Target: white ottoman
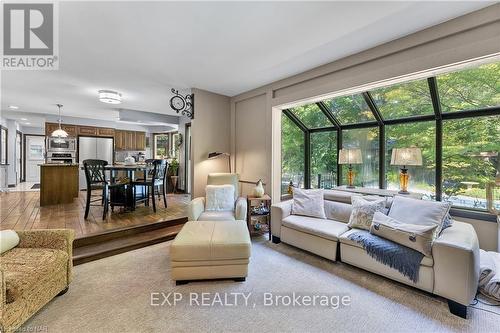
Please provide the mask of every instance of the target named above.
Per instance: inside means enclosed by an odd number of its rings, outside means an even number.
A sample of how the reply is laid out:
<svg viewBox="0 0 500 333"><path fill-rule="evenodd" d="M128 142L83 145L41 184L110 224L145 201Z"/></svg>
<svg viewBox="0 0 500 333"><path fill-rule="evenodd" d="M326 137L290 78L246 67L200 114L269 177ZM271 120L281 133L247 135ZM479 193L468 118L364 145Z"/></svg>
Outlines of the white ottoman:
<svg viewBox="0 0 500 333"><path fill-rule="evenodd" d="M190 221L185 224L171 245L171 274L177 285L186 283L192 280L215 279L231 278L237 281L244 281L248 272L248 265L251 254L251 242L246 222L241 220L234 221Z"/></svg>

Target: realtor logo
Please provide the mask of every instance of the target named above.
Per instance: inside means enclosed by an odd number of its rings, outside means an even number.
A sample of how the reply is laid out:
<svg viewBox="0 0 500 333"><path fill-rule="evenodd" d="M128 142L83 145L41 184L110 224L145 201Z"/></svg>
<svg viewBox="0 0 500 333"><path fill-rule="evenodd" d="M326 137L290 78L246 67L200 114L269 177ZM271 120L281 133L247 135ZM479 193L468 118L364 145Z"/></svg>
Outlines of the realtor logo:
<svg viewBox="0 0 500 333"><path fill-rule="evenodd" d="M57 24L56 20L57 16L55 3L21 3L17 2L3 4L3 11L2 15L3 21L3 41L2 64L1 69L57 69Z"/></svg>

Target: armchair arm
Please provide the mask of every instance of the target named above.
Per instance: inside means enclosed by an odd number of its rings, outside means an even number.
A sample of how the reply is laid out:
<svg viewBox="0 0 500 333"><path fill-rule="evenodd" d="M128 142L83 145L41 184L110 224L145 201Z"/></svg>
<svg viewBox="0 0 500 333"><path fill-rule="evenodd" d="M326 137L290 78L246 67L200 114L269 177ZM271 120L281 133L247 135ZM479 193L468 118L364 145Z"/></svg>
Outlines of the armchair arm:
<svg viewBox="0 0 500 333"><path fill-rule="evenodd" d="M235 216L236 220L240 220L247 221L247 201L244 197L240 197L236 200L235 207Z"/></svg>
<svg viewBox="0 0 500 333"><path fill-rule="evenodd" d="M434 242L432 248L432 253L434 261L434 293L463 305L467 306L471 303L475 296L477 291L479 276L480 259L479 254L479 242L475 231L472 225L466 223L454 221L452 226L443 230L441 234Z"/></svg>
<svg viewBox="0 0 500 333"><path fill-rule="evenodd" d="M73 244L75 233L73 229L45 229L41 230L15 231L18 233L20 240L18 247L23 248L43 248L59 250L66 252L68 255L68 263L67 282L70 283L72 279L72 263L73 259L72 256Z"/></svg>
<svg viewBox="0 0 500 333"><path fill-rule="evenodd" d="M203 197L199 197L194 199L189 203L187 210L188 214L188 220L191 221L197 221L199 217L203 212L205 209L205 198Z"/></svg>
<svg viewBox="0 0 500 333"><path fill-rule="evenodd" d="M280 237L281 228L281 224L282 220L291 214L293 200L289 200L271 205L271 231L273 236Z"/></svg>

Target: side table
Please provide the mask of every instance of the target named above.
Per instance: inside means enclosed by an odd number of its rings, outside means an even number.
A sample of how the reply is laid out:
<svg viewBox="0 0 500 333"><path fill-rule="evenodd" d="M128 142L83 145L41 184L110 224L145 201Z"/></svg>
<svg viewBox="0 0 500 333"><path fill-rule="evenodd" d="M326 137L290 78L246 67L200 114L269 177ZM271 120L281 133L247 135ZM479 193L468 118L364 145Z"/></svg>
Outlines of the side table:
<svg viewBox="0 0 500 333"><path fill-rule="evenodd" d="M256 236L265 234L267 231L268 235L270 241L271 239L271 198L268 194L264 194L264 196L260 197L256 197L252 195L247 195L247 224L250 236Z"/></svg>

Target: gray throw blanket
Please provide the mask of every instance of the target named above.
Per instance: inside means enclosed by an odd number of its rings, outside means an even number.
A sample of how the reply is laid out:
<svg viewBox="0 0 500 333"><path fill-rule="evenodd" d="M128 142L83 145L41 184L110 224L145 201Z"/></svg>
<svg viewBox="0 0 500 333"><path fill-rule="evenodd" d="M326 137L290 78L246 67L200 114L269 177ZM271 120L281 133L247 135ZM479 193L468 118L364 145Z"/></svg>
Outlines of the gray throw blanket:
<svg viewBox="0 0 500 333"><path fill-rule="evenodd" d="M374 235L366 231L359 231L351 234L347 237L351 240L361 244L368 254L377 261L395 269L415 283L418 283L420 264L424 256L423 254L415 250Z"/></svg>

